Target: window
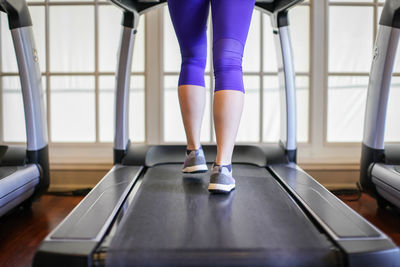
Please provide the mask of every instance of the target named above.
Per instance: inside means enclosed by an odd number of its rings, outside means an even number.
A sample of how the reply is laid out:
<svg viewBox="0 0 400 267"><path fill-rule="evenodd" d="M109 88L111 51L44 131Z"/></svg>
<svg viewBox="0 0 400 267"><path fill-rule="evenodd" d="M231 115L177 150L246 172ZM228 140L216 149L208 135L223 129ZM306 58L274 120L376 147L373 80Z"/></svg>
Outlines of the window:
<svg viewBox="0 0 400 267"><path fill-rule="evenodd" d="M122 12L117 8L104 1L70 1L50 0L46 1L32 0L28 1L32 19L34 33L39 55L48 112L49 136L51 144L64 143L96 143L113 141L114 100L115 74L117 62L118 41L120 37ZM26 138L22 100L16 59L6 14L1 14L1 58L0 71L2 94L2 106L0 119L2 132L1 141L8 142L24 142ZM140 20L137 38L135 42L134 56L132 70L131 103L130 107L131 121L131 139L135 142L145 142L144 112L145 64L144 56L145 52L144 20L143 16Z"/></svg>
<svg viewBox="0 0 400 267"><path fill-rule="evenodd" d="M246 93L244 110L237 138L238 142L277 142L280 134L280 123L277 69L275 46L269 16L260 12L259 10L255 10L253 16L245 49L243 61L244 82ZM295 61L298 113L298 141L303 142L308 142L309 94L310 16L310 7L307 3L290 10L291 32ZM164 142L185 142L185 136L178 103L177 90L177 84L180 67L180 57L179 48L167 8L165 7L163 13L163 21L164 65L163 69L164 81ZM206 78L207 100L201 136L202 142L211 142L215 141L210 103L212 103L214 84L212 69L212 52L211 27L208 27L208 58L206 68ZM212 18L209 18L209 26Z"/></svg>
<svg viewBox="0 0 400 267"><path fill-rule="evenodd" d="M373 46L376 38L378 24L384 1L370 0L362 0L354 1L350 4L344 1L333 0L329 1L329 48L327 110L327 142L361 142L363 134L363 127L369 72L371 67ZM397 123L400 119L394 103L399 102L399 81L396 76L392 81L388 111L386 134L386 141L400 141L400 128ZM399 75L399 64L397 64L394 76Z"/></svg>
<svg viewBox="0 0 400 267"><path fill-rule="evenodd" d="M289 11L290 28L295 64L297 91L299 162L358 162L360 142L362 137L366 93L373 46L377 32L377 27L384 0L351 0L307 1ZM103 157L103 162L110 162L113 137L115 71L121 27L121 11L104 0L30 0L29 5L34 24L34 32L39 54L48 111L49 133L53 161L62 162L67 157L71 162L99 162L98 157ZM179 48L166 7L153 10L141 17L133 57L130 100L130 135L133 142L156 143L169 143L184 142L185 138L177 97L177 83L180 65ZM246 98L244 113L238 135L238 142L275 142L279 139L280 124L275 47L269 17L255 9L250 29L243 64ZM6 16L0 14L0 102L0 141L22 143L25 139L25 128L17 66ZM386 133L386 141L400 142L399 126L400 114L396 105L400 100L400 60L396 60L395 70L389 103ZM209 45L206 73L207 101L201 137L203 143L215 142L211 108L214 84L212 65L212 52ZM65 149L71 150L66 156ZM86 155L80 148L87 150Z"/></svg>

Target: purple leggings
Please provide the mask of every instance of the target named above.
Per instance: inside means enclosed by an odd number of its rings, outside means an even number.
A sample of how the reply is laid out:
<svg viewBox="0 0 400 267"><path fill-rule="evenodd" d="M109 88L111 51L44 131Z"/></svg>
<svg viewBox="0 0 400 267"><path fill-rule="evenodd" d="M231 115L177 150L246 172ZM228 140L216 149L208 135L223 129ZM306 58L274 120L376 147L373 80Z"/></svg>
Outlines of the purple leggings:
<svg viewBox="0 0 400 267"><path fill-rule="evenodd" d="M244 92L242 67L242 60L244 48L251 20L252 13L255 5L255 0L168 0L168 5L171 17L180 47L182 59L181 70L179 80L179 85L192 85L205 86L204 78L204 74L207 56L207 37L206 33L209 8L209 4L211 4L213 27L213 61L215 81L215 91L224 90L235 90Z"/></svg>

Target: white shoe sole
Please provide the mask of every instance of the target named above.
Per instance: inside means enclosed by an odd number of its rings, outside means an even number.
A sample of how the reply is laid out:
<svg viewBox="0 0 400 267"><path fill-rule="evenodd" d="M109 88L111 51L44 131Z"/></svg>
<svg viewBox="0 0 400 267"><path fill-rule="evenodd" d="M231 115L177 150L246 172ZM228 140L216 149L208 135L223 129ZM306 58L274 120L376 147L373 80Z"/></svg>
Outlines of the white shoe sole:
<svg viewBox="0 0 400 267"><path fill-rule="evenodd" d="M202 165L190 166L183 169L182 170L183 173L189 173L200 172L204 172L208 171L208 169L207 165L203 164Z"/></svg>
<svg viewBox="0 0 400 267"><path fill-rule="evenodd" d="M228 192L232 191L235 187L235 184L223 185L225 184L218 184L210 183L208 187L209 192L210 191L223 192Z"/></svg>

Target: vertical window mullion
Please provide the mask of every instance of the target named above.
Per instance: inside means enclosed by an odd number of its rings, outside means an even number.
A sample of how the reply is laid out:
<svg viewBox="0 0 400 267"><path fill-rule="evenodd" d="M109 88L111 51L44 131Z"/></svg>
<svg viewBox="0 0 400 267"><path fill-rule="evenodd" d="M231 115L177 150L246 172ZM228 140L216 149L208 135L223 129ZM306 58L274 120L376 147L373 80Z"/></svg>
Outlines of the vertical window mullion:
<svg viewBox="0 0 400 267"><path fill-rule="evenodd" d="M260 115L259 124L259 142L262 143L263 141L264 121L264 80L263 76L264 70L264 35L263 37L264 31L264 22L263 18L264 14L262 12L260 15L260 61L259 80L260 92L259 103L260 101L259 108Z"/></svg>
<svg viewBox="0 0 400 267"><path fill-rule="evenodd" d="M2 62L0 59L0 74L1 72L0 79L0 143L3 142L4 142L4 130L3 113L3 92L4 94L3 87L3 69ZM2 40L3 33L1 29L3 28L1 26L0 29L0 40ZM2 44L0 41L0 52L2 52ZM1 25L1 20L0 22L0 27Z"/></svg>
<svg viewBox="0 0 400 267"><path fill-rule="evenodd" d="M377 35L377 31L378 15L378 4L377 0L374 0L373 13L373 40L372 40L374 43Z"/></svg>
<svg viewBox="0 0 400 267"><path fill-rule="evenodd" d="M46 88L46 97L47 115L46 113L47 118L48 140L50 145L52 143L51 132L51 100L50 102L51 96L51 87L49 66L50 66L50 49L49 45L50 41L49 27L50 13L49 15L50 10L49 5L49 0L45 0L45 49L46 57L45 66Z"/></svg>
<svg viewBox="0 0 400 267"><path fill-rule="evenodd" d="M215 82L214 78L213 59L213 48L212 50L213 44L213 32L212 19L210 19L210 28L209 26L210 32L210 37L209 44L211 49L210 50L209 61L210 59L210 115L209 113L210 119L210 143L212 143L213 142L215 133L214 132L213 110L213 104L214 90ZM211 8L210 10L210 17L211 15Z"/></svg>
<svg viewBox="0 0 400 267"><path fill-rule="evenodd" d="M95 20L94 24L94 28L95 34L94 34L95 56L95 108L95 142L97 143L101 142L99 137L100 135L99 131L100 127L99 122L100 124L99 112L100 114L99 101L99 43L99 32L98 19L99 13L98 4L98 0L95 0L95 4L94 13L95 11L94 20Z"/></svg>
<svg viewBox="0 0 400 267"><path fill-rule="evenodd" d="M158 86L156 87L157 95L156 99L159 109L157 110L157 114L159 122L157 125L158 138L157 143L164 142L164 125L165 127L163 112L164 114L164 76L160 75L164 68L164 45L163 30L164 14L163 9L159 8L157 12L158 12L157 16L158 20L157 19L158 36L157 36L159 40L157 50L159 51L158 55L158 62L153 61L157 63L157 80Z"/></svg>
<svg viewBox="0 0 400 267"><path fill-rule="evenodd" d="M163 116L163 105L164 107L163 98L164 91L163 80L164 76L162 60L163 56L163 40L162 13L163 9L160 9L146 14L145 33L145 87L145 97L146 105L145 103L146 139L146 143L153 144L163 142L164 137Z"/></svg>
<svg viewBox="0 0 400 267"><path fill-rule="evenodd" d="M312 150L317 155L323 148L326 137L326 128L327 112L326 105L327 97L326 99L327 91L327 69L328 63L327 58L328 44L327 39L328 21L327 14L328 0L322 1L313 1L311 13L313 18L312 25L311 37L312 56L310 88L310 102L311 114L310 127L311 131L310 135L310 139ZM326 16L319 16L319 14L323 14ZM320 88L323 90L316 90Z"/></svg>

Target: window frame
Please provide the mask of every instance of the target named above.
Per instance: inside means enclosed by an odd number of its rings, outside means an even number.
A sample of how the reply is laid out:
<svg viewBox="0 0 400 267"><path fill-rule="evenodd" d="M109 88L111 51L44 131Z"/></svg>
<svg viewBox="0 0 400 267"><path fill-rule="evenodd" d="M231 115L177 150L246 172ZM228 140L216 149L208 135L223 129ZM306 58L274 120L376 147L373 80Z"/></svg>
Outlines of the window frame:
<svg viewBox="0 0 400 267"><path fill-rule="evenodd" d="M60 143L50 141L51 163L74 164L110 164L112 157L112 142L99 142L99 76L115 75L115 72L99 72L99 35L98 22L99 6L111 5L107 2L98 0L92 1L68 1L68 0L53 2L48 0L41 2L28 2L29 6L43 6L45 10L45 37L46 61L41 63L42 75L46 77L46 104L50 111L50 77L60 75L87 75L95 77L96 141L89 143ZM331 2L327 0L312 0L302 4L310 7L310 35L309 72L295 74L308 75L309 83L308 142L298 144L299 150L299 163L358 163L360 156L360 142L343 143L327 141L327 122L328 80L329 76L341 75L368 76L368 73L342 73L328 72L329 6L374 6L374 24L377 25L378 8L384 4L375 0L371 3L349 2ZM49 71L49 12L50 6L62 6L65 5L94 6L95 18L94 28L95 34L95 72L81 73L58 73ZM145 79L145 143L151 144L164 143L163 136L164 123L163 118L163 82L165 73L163 67L163 9L161 8L156 11L147 13L145 19L145 72L132 72L131 75L143 75ZM263 88L263 75L272 75L276 73L263 71L263 57L261 48L260 72L244 74L257 75L260 80L260 88ZM2 72L2 66L0 61L0 90L2 90L2 76L16 76L19 74ZM261 103L260 126L260 139L262 138L263 124L262 104ZM263 16L260 16L260 33L263 34ZM51 131L50 118L50 112L48 112L49 136ZM0 127L0 140L3 140L3 127ZM372 33L375 40L377 30L375 26ZM263 90L260 90L260 104L263 98ZM0 109L0 125L2 125L2 109ZM211 127L211 139L213 136L213 127ZM261 37L260 41L263 46L263 38ZM395 73L394 76L400 76L400 73ZM4 96L0 94L0 102ZM212 74L212 65L209 73Z"/></svg>

